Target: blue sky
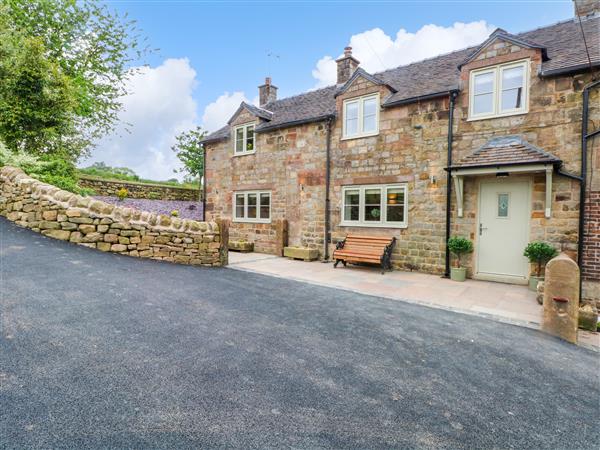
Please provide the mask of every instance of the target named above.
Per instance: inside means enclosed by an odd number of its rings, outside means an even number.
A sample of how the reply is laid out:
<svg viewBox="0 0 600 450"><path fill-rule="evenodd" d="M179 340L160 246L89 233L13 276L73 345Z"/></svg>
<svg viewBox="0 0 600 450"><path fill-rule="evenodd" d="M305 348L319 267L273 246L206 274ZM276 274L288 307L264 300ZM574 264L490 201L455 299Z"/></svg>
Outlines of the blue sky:
<svg viewBox="0 0 600 450"><path fill-rule="evenodd" d="M92 159L130 166L145 176L164 177L177 165L168 148L174 134L184 128L198 124L213 129L223 124L227 115L241 99L255 100L257 87L268 73L279 88L280 98L330 83L332 62L352 40L356 55L367 70L375 71L475 44L496 26L511 32L524 31L572 17L572 1L504 1L416 1L274 2L136 1L108 1L108 5L136 20L152 46L160 50L145 60L153 70L145 75L154 82L136 80L132 85L133 96L125 101L129 112L124 112L124 120L133 121L134 129L127 139L115 137L101 141ZM164 133L154 139L135 139L138 134L147 138L151 122L153 130ZM159 114L161 109L178 116L173 124ZM464 28L455 26L457 22L465 24Z"/></svg>

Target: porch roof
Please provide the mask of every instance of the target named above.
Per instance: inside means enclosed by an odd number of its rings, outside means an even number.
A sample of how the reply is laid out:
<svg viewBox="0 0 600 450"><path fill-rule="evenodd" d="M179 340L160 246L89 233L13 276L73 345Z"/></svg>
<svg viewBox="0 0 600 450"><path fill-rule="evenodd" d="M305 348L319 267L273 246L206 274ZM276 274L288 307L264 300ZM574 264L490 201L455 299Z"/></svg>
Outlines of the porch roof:
<svg viewBox="0 0 600 450"><path fill-rule="evenodd" d="M521 136L512 135L492 138L479 148L472 153L445 169L453 171L461 171L461 169L488 168L511 166L535 165L542 164L551 164L557 166L562 165L562 160L554 155L531 144L524 140Z"/></svg>

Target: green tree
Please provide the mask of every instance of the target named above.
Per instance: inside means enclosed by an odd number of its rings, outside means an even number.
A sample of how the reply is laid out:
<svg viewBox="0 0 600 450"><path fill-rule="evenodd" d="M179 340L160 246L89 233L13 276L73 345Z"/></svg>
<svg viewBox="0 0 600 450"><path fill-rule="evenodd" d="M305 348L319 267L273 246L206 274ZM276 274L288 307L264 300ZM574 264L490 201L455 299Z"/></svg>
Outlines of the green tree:
<svg viewBox="0 0 600 450"><path fill-rule="evenodd" d="M77 104L75 84L65 75L57 64L45 57L46 50L40 38L27 36L11 27L7 16L0 5L0 134L10 150L34 154L57 153L78 139L73 118L73 111Z"/></svg>
<svg viewBox="0 0 600 450"><path fill-rule="evenodd" d="M54 114L70 115L71 123L67 133L62 130L56 131L63 150L73 159L86 155L97 139L114 129L121 106L120 98L126 93L126 82L134 72L129 66L144 56L149 50L140 37L134 22L110 10L106 4L89 0L0 0L1 13L6 19L2 29L9 33L17 33L26 38L26 42L33 42L42 49L46 67L51 67L56 76L60 75L73 91L74 102L59 106L52 104L45 105L47 116ZM37 151L47 151L43 145L46 134L42 133L36 141ZM51 84L47 83L46 88L50 93L62 91L50 89ZM26 140L31 143L31 135Z"/></svg>
<svg viewBox="0 0 600 450"><path fill-rule="evenodd" d="M206 133L199 127L179 134L176 138L176 144L172 148L172 149L183 164L183 168L179 171L186 173L188 177L195 178L199 178L202 176L204 165L204 152L200 142L204 137Z"/></svg>

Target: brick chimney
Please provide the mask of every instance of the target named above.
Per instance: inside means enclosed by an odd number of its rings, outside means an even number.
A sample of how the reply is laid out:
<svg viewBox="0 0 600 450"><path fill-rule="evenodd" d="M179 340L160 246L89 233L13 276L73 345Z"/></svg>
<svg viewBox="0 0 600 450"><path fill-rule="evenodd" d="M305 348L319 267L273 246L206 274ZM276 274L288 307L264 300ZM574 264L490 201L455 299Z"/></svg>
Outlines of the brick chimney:
<svg viewBox="0 0 600 450"><path fill-rule="evenodd" d="M277 87L271 84L271 78L266 76L264 85L259 86L259 106L262 107L268 103L277 99Z"/></svg>
<svg viewBox="0 0 600 450"><path fill-rule="evenodd" d="M358 67L360 63L357 59L352 56L352 47L348 46L349 47L345 47L343 56L336 60L337 66L337 84L342 84L348 81Z"/></svg>
<svg viewBox="0 0 600 450"><path fill-rule="evenodd" d="M600 15L600 0L574 0L574 13L575 17L580 16L583 20L583 18L591 16Z"/></svg>

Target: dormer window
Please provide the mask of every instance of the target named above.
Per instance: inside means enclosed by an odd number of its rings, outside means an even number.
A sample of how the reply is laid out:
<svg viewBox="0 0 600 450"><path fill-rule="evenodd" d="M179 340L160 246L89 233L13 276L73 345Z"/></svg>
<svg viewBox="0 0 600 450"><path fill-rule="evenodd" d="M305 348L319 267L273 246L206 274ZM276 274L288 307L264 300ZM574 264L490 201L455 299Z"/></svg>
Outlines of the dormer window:
<svg viewBox="0 0 600 450"><path fill-rule="evenodd" d="M372 94L366 96L355 98L345 100L343 104L343 137L348 139L375 135L379 133L379 94Z"/></svg>
<svg viewBox="0 0 600 450"><path fill-rule="evenodd" d="M253 153L255 152L255 145L254 130L255 126L252 122L252 124L245 124L234 128L235 147L234 152L235 155L241 155Z"/></svg>
<svg viewBox="0 0 600 450"><path fill-rule="evenodd" d="M528 104L528 61L521 61L516 63L505 64L472 71L470 75L470 86L469 119L480 119L505 116L526 113Z"/></svg>

